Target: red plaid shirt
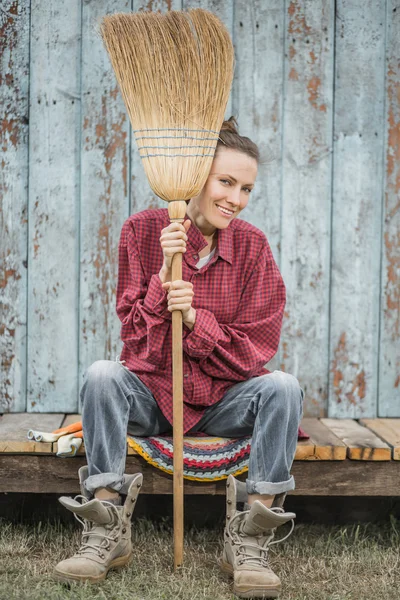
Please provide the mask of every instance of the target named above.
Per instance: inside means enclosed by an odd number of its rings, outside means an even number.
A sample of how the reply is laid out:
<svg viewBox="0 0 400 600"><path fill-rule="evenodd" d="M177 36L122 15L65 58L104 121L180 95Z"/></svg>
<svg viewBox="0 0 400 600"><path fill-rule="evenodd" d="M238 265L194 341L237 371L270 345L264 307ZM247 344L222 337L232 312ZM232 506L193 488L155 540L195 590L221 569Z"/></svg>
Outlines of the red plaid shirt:
<svg viewBox="0 0 400 600"><path fill-rule="evenodd" d="M187 251L182 255L182 279L192 282L194 294L192 305L196 310L196 320L192 331L183 323L183 357L184 429L185 433L199 421L207 407L221 400L227 390L238 382L271 372L263 366L272 359L278 348L286 296L285 286L264 233L256 227L236 217L226 229L216 230L217 242L215 254L210 261L199 270L196 265L199 259L198 253L207 246L207 242L193 221L188 231ZM168 208L145 210L129 217L122 227L119 245L119 265L116 310L121 323L121 339L124 345L120 358L128 369L134 372L152 393L165 417L172 425L172 313L168 310L167 293L162 287L159 275L163 262L163 254L160 242L161 230L170 224Z"/></svg>

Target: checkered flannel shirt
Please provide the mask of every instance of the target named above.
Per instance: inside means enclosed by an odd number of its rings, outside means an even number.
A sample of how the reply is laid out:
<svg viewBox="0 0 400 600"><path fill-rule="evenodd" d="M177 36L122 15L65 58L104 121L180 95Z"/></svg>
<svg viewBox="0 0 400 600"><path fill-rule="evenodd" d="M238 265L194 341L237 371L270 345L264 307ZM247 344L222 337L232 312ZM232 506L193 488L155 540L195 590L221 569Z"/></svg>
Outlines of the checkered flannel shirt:
<svg viewBox="0 0 400 600"><path fill-rule="evenodd" d="M199 270L196 266L200 251L207 246L207 242L193 221L188 231L187 251L182 256L182 279L192 282L194 294L192 305L196 310L196 320L192 331L183 323L183 354L184 432L190 431L201 418L206 408L222 399L226 391L235 384L271 372L263 366L270 361L278 349L286 297L285 286L264 233L252 224L236 217L226 229L217 230L217 246L212 259ZM167 291L163 290L159 274L164 260L160 242L161 230L169 225L170 221L167 208L145 210L130 216L122 226L119 244L119 264L116 307L117 314L122 323L121 338L124 345L120 358L128 369L134 372L152 393L165 417L172 425L172 313L168 310Z"/></svg>

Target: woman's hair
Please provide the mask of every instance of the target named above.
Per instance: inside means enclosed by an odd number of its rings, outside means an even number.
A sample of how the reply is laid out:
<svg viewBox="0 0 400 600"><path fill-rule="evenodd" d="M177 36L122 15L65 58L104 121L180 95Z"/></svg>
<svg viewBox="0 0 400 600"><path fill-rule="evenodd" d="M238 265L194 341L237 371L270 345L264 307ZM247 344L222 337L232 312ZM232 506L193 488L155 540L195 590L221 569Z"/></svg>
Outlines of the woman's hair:
<svg viewBox="0 0 400 600"><path fill-rule="evenodd" d="M235 117L231 116L228 120L224 121L221 128L216 148L216 155L221 148L227 148L236 150L245 154L256 160L258 165L260 158L260 153L256 144L247 137L239 135L237 121Z"/></svg>
<svg viewBox="0 0 400 600"><path fill-rule="evenodd" d="M260 162L260 153L257 145L247 137L239 135L236 117L232 116L229 119L223 122L221 127L214 157L214 159L220 149L225 148L236 150L243 153L256 160L258 165ZM187 205L191 200L186 200Z"/></svg>

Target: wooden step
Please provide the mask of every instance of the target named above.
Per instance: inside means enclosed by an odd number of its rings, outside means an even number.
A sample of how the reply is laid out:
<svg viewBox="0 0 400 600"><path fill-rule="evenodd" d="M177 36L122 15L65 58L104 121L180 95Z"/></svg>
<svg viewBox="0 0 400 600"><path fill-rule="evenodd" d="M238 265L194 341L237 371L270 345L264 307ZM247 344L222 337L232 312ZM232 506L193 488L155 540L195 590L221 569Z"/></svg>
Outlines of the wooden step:
<svg viewBox="0 0 400 600"><path fill-rule="evenodd" d="M390 446L392 450L392 460L400 460L400 418L377 418L375 419L361 419L360 423L372 431L382 440Z"/></svg>
<svg viewBox="0 0 400 600"><path fill-rule="evenodd" d="M295 489L290 494L299 495L324 496L400 496L400 463L396 461L362 461L345 459L347 460L315 460L295 461L291 470L295 480ZM54 455L34 454L4 454L0 461L0 493L15 492L72 494L79 493L78 469L86 463L85 457L81 456L70 459L60 459ZM142 494L173 494L173 479L170 475L150 466L140 456L128 456L126 462L126 473L142 472L144 478ZM189 495L225 494L226 481L208 482L195 482L184 480L184 492ZM238 479L245 480L248 474L244 473Z"/></svg>
<svg viewBox="0 0 400 600"><path fill-rule="evenodd" d="M346 457L346 445L326 426L319 420L315 418L303 418L301 425L302 429L310 436L310 440L302 440L298 441L295 460L344 460Z"/></svg>
<svg viewBox="0 0 400 600"><path fill-rule="evenodd" d="M63 413L13 413L0 416L0 452L5 453L30 453L48 454L53 452L53 444L27 440L27 434L29 429L50 432L60 427L65 417Z"/></svg>
<svg viewBox="0 0 400 600"><path fill-rule="evenodd" d="M385 461L391 460L392 452L390 446L375 434L374 432L351 419L336 419L322 418L321 423L325 425L340 439L347 445L347 457L354 460Z"/></svg>
<svg viewBox="0 0 400 600"><path fill-rule="evenodd" d="M305 495L329 495L352 496L362 495L379 496L400 496L400 419L362 419L358 421L350 419L304 418L301 423L302 429L310 435L310 439L298 441L292 472L296 483L296 489L289 493ZM63 493L79 493L77 473L79 467L86 463L84 444L75 458L62 459L56 456L57 443L42 443L27 440L27 430L32 429L50 432L57 428L82 420L80 415L25 413L14 413L0 416L0 492ZM151 466L127 446L126 472L142 472L144 476L143 493L160 494L172 494L172 477ZM185 481L185 494L225 494L225 482L195 482ZM238 478L246 480L246 473Z"/></svg>
<svg viewBox="0 0 400 600"><path fill-rule="evenodd" d="M295 457L295 461L310 460L345 460L345 459L377 461L400 460L400 419L362 419L359 423L353 419L303 418L301 425L304 431L310 435L310 439L298 441ZM81 414L66 415L59 413L14 413L0 416L0 452L4 453L39 454L56 454L58 448L57 443L46 443L31 441L26 438L28 429L50 432L56 429L81 420ZM127 446L127 455L133 455L137 453L131 448ZM77 454L85 456L84 443Z"/></svg>

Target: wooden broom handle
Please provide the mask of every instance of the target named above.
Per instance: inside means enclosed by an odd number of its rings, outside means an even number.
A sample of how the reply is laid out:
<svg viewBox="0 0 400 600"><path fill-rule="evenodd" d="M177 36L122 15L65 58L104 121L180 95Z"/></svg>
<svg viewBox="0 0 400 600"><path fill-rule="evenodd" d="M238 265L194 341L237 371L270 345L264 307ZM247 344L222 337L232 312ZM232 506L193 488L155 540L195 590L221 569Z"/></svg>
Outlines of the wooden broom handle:
<svg viewBox="0 0 400 600"><path fill-rule="evenodd" d="M183 564L184 515L183 461L183 360L182 339L183 335L182 312L176 309L172 314L172 370L173 392L173 474L174 550L174 570ZM169 221L183 223L186 213L187 205L184 200L177 200L168 202ZM172 281L182 280L182 253L178 252L173 255L172 264Z"/></svg>

